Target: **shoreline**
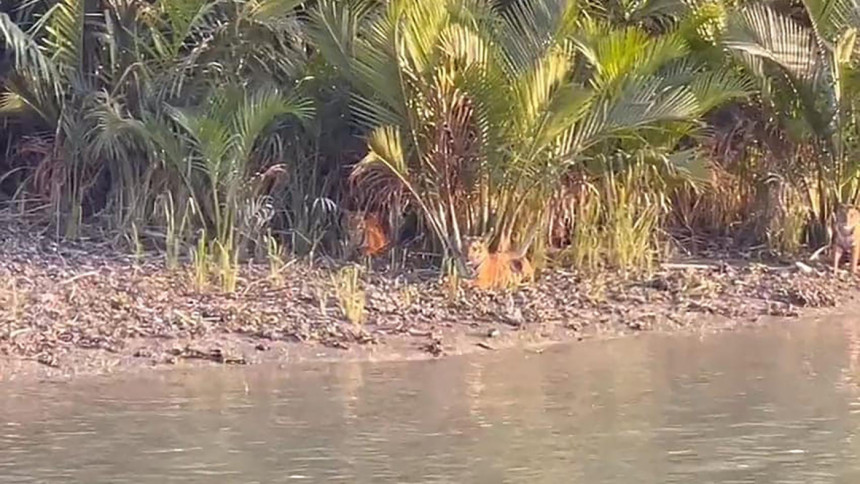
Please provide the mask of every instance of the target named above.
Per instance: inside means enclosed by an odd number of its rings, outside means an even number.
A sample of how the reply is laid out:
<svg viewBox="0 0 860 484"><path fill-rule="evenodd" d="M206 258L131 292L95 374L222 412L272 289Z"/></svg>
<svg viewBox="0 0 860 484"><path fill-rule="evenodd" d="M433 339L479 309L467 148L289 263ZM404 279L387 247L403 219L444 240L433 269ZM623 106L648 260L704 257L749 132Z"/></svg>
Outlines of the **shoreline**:
<svg viewBox="0 0 860 484"><path fill-rule="evenodd" d="M478 292L463 281L455 297L435 271L409 269L397 272L371 271L361 276L366 297L365 321L360 328L347 322L340 311L331 278L338 267L293 260L283 272L283 281L272 281L266 265L243 265L236 293L225 294L214 288L196 291L187 267L170 272L159 258L135 259L94 243L58 243L22 231L0 235L0 305L0 380L65 379L91 375L131 373L161 368L219 365L290 364L303 362L420 360L513 348L538 349L552 345L649 333L713 333L850 311L860 294L854 277L831 275L823 262L805 268L716 259L665 265L646 277L630 278L611 271L590 276L562 270L545 271L536 282L515 292Z"/></svg>
<svg viewBox="0 0 860 484"><path fill-rule="evenodd" d="M407 338L386 342L383 346L355 348L343 350L292 343L288 343L281 353L275 352L238 366L268 368L281 368L298 365L369 363L394 363L428 361L449 357L463 357L497 351L518 351L536 354L555 348L645 336L667 336L712 335L736 331L759 329L778 324L810 324L815 320L828 317L848 317L860 310L860 300L829 308L812 308L797 316L765 316L745 321L724 320L721 325L710 321L697 328L690 327L677 330L655 330L624 333L604 333L591 336L564 339L538 338L527 341L512 338L496 340L498 344L489 348L477 344L485 340L473 336L472 344L460 346L458 351L449 351L441 356L435 356L412 345ZM79 354L74 363L60 368L50 367L34 361L18 358L0 357L0 384L66 383L94 378L128 377L143 378L184 371L214 370L238 365L220 364L203 359L179 359L169 364L152 364L133 358L108 358L103 354Z"/></svg>

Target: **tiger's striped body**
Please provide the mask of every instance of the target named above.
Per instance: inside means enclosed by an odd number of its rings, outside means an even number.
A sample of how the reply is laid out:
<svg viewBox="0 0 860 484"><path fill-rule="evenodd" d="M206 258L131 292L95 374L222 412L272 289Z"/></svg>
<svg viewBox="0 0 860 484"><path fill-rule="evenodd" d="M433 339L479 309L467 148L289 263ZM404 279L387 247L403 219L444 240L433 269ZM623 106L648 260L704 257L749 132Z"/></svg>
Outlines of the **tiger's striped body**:
<svg viewBox="0 0 860 484"><path fill-rule="evenodd" d="M860 222L860 210L852 206L846 204L842 204L837 207L832 219L830 231L831 241L831 248L833 255L833 271L836 272L840 261L845 252L850 252L851 256L850 269L852 274L856 273L858 264L858 256L860 256L860 245L856 237L855 231Z"/></svg>
<svg viewBox="0 0 860 484"><path fill-rule="evenodd" d="M474 285L480 289L503 289L520 286L526 282L532 282L534 278L534 268L525 256L511 251L506 251L498 253L491 253L488 244L483 239L471 239L466 241L466 251L469 264L476 270Z"/></svg>
<svg viewBox="0 0 860 484"><path fill-rule="evenodd" d="M381 254L389 247L390 242L384 226L377 215L370 213L349 212L347 215L347 228L348 236L352 249L358 251L362 256L371 257Z"/></svg>

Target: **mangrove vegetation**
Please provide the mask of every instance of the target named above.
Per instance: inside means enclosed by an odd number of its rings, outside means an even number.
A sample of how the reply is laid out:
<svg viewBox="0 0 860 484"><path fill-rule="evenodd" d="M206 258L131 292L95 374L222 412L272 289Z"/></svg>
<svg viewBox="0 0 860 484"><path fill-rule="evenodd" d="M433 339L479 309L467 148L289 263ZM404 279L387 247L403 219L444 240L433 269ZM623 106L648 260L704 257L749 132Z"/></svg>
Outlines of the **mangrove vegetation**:
<svg viewBox="0 0 860 484"><path fill-rule="evenodd" d="M2 155L0 159L0 203L7 214L50 229L57 238L74 239L95 234L135 252L158 249L169 268L192 260L201 286L213 274L227 292L236 288L236 271L245 260L268 260L273 269L290 257L349 257L347 213L375 214L385 228L395 261L412 253L433 254L437 265L454 274L462 265L465 239L485 236L496 251L528 249L537 266L557 265L587 271L644 269L672 253L754 247L767 254L794 254L826 243L826 223L836 203L858 201L860 144L856 112L860 83L857 41L860 5L850 0L763 1L693 0L0 0Z"/></svg>

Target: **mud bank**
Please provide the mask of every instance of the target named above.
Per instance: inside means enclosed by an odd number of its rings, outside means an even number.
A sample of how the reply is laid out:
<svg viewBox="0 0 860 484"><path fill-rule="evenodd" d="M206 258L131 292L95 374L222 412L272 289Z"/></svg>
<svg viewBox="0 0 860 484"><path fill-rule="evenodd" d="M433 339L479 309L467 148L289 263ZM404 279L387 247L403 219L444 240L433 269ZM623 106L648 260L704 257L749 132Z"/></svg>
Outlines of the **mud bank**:
<svg viewBox="0 0 860 484"><path fill-rule="evenodd" d="M386 360L433 358L519 346L539 348L548 344L653 332L711 332L779 322L805 314L837 312L851 304L857 293L857 281L848 275L832 276L823 264L802 270L794 266L722 261L715 258L693 264L668 264L649 276L631 277L609 272L593 276L560 270L545 271L534 285L515 292L480 293L463 283L456 292L432 270L369 271L361 277L366 297L365 319L359 327L348 322L342 315L332 280L337 264L289 262L275 281L266 265L243 265L237 290L229 295L219 291L216 284L198 291L190 267L167 272L160 257L133 258L96 243L61 243L24 231L4 227L0 237L0 379L55 378L183 365L286 363L301 361Z"/></svg>

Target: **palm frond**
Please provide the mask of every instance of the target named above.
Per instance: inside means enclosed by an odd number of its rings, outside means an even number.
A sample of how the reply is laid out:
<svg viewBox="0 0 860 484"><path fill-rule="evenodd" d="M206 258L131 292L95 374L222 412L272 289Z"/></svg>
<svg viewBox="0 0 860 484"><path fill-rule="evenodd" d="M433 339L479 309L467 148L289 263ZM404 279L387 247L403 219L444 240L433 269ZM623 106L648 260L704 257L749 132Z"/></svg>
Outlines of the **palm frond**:
<svg viewBox="0 0 860 484"><path fill-rule="evenodd" d="M687 45L678 33L666 34L655 38L637 27L618 29L604 23L589 23L584 36L578 45L596 72L594 83L599 86L608 86L630 75L649 75L668 62L685 56L688 51Z"/></svg>
<svg viewBox="0 0 860 484"><path fill-rule="evenodd" d="M86 20L86 2L82 0L59 0L45 16L47 37L46 42L52 53L53 60L58 64L79 71L83 68L85 51L84 43L86 32L85 26Z"/></svg>
<svg viewBox="0 0 860 484"><path fill-rule="evenodd" d="M314 107L309 99L285 96L274 89L266 89L252 94L242 104L235 115L234 123L237 147L240 159L249 159L253 151L255 143L267 127L278 118L287 115L292 115L301 120L305 120L314 115Z"/></svg>
<svg viewBox="0 0 860 484"><path fill-rule="evenodd" d="M813 32L786 16L779 14L767 5L752 4L743 8L730 18L724 42L728 48L756 58L767 60L783 69L789 76L799 82L810 83L817 77L823 65L817 53L817 46Z"/></svg>
<svg viewBox="0 0 860 484"><path fill-rule="evenodd" d="M803 0L812 27L818 37L831 45L835 44L839 35L849 28L860 26L860 6L854 0Z"/></svg>
<svg viewBox="0 0 860 484"><path fill-rule="evenodd" d="M399 45L395 46L402 61L408 62L416 73L428 73L434 66L433 60L442 32L449 23L449 13L447 7L447 1L441 0L432 2L418 2L412 1L402 2L403 6L401 13L395 9L391 9L392 15L391 22L397 25L397 32L401 35L397 39Z"/></svg>
<svg viewBox="0 0 860 484"><path fill-rule="evenodd" d="M323 56L339 68L355 87L355 113L359 121L369 128L385 124L401 124L408 118L402 73L399 68L398 52L400 48L395 41L401 19L397 10L391 7L385 15L371 17L366 10L352 9L347 6L340 6L336 3L322 0L312 15L312 31Z"/></svg>
<svg viewBox="0 0 860 484"><path fill-rule="evenodd" d="M476 64L485 67L490 60L490 48L487 44L484 38L473 30L458 24L454 24L446 27L441 33L438 44L438 48L450 60L458 63L459 67L465 70Z"/></svg>
<svg viewBox="0 0 860 484"><path fill-rule="evenodd" d="M317 47L325 59L348 75L351 68L351 60L355 53L355 44L360 26L364 17L349 4L340 4L332 0L319 0L315 9L311 11L309 29Z"/></svg>
<svg viewBox="0 0 860 484"><path fill-rule="evenodd" d="M0 13L0 32L3 36L5 48L13 53L16 71L29 74L33 78L40 80L57 92L60 90L59 81L59 74L53 61L43 53L36 41L32 36L25 32L5 13Z"/></svg>
<svg viewBox="0 0 860 484"><path fill-rule="evenodd" d="M575 129L571 131L562 147L564 157L572 160L588 149L604 140L636 129L651 127L663 123L695 119L700 110L696 97L687 87L665 87L660 78L635 78L627 81L618 97L600 99L595 103L589 113Z"/></svg>
<svg viewBox="0 0 860 484"><path fill-rule="evenodd" d="M46 85L43 79L30 76L25 75L15 75L8 77L5 81L6 94L19 106L26 107L29 112L34 114L50 126L56 128L60 113L61 107L58 94L53 90L51 85ZM60 85L52 86L59 89Z"/></svg>
<svg viewBox="0 0 860 484"><path fill-rule="evenodd" d="M664 85L674 87L687 86L695 95L699 104L700 114L704 114L716 107L732 100L745 98L754 93L754 84L751 78L747 75L729 67L718 69L713 69L689 59L682 59L675 62L670 63L659 71L659 76L664 79Z"/></svg>
<svg viewBox="0 0 860 484"><path fill-rule="evenodd" d="M500 12L503 20L498 36L498 41L501 45L505 54L506 66L514 75L531 68L544 52L548 46L562 44L574 35L580 24L582 14L579 2L572 0L513 0Z"/></svg>
<svg viewBox="0 0 860 484"><path fill-rule="evenodd" d="M84 116L84 120L91 126L90 131L85 137L89 140L88 151L97 159L121 160L125 163L131 156L131 151L143 144L145 137L145 131L143 123L138 120L128 116L123 105L117 100L110 97L107 93L99 92L93 96L90 107Z"/></svg>
<svg viewBox="0 0 860 484"><path fill-rule="evenodd" d="M393 198L404 191L408 191L414 196L420 196L419 189L411 179L411 175L403 145L403 141L397 128L393 126L381 126L373 131L368 138L369 153L356 165L349 177L352 182L361 186L368 195L366 198L373 203L382 203L386 200Z"/></svg>
<svg viewBox="0 0 860 484"><path fill-rule="evenodd" d="M292 16L296 9L304 3L304 0L249 0L243 7L245 11L244 16L250 20L258 22L265 22L276 21L283 18Z"/></svg>
<svg viewBox="0 0 860 484"><path fill-rule="evenodd" d="M672 24L690 11L690 5L681 0L647 0L640 2L630 2L627 10L624 15L630 23L653 29L665 30L671 28Z"/></svg>
<svg viewBox="0 0 860 484"><path fill-rule="evenodd" d="M694 75L688 86L697 99L700 114L705 114L715 108L731 101L746 98L754 93L753 84L749 78L738 74L731 69L720 69L720 70L701 72Z"/></svg>
<svg viewBox="0 0 860 484"><path fill-rule="evenodd" d="M163 58L175 58L179 56L187 40L194 36L210 32L217 28L220 21L215 14L219 6L227 0L173 0L166 2L158 2L157 6L160 11L163 27L161 23L154 25L151 31L159 52Z"/></svg>
<svg viewBox="0 0 860 484"><path fill-rule="evenodd" d="M188 135L188 140L199 155L200 164L196 167L203 171L217 185L228 169L226 158L230 150L230 145L232 137L229 126L221 120L210 118L206 112L197 112L187 109L168 108L167 112L171 119Z"/></svg>

